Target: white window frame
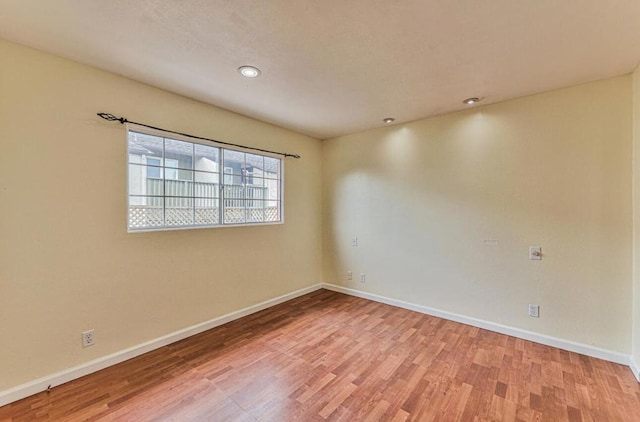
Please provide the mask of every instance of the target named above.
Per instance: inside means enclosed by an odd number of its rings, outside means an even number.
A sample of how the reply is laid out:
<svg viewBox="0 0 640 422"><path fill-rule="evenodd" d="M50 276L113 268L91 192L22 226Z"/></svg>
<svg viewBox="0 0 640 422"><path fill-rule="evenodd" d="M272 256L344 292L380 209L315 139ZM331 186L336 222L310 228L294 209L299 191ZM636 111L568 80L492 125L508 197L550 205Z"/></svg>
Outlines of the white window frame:
<svg viewBox="0 0 640 422"><path fill-rule="evenodd" d="M128 233L138 233L162 231L239 227L266 226L284 224L285 220L284 205L284 158L276 154L272 154L260 151L257 152L249 148L231 147L213 142L200 142L196 139L129 123L126 126L125 144L127 173L126 182L126 221ZM162 226L139 228L131 228L129 224L130 193L129 188L130 169L129 152L129 132L134 132L186 142L219 148L218 176L220 192L217 199L219 211L218 224L206 225ZM224 223L224 178L226 171L224 164L224 150L253 154L280 160L280 172L278 180L279 195L279 221L273 221L234 223ZM163 171L166 167L162 166L160 175L164 176ZM164 201L168 197L163 195Z"/></svg>

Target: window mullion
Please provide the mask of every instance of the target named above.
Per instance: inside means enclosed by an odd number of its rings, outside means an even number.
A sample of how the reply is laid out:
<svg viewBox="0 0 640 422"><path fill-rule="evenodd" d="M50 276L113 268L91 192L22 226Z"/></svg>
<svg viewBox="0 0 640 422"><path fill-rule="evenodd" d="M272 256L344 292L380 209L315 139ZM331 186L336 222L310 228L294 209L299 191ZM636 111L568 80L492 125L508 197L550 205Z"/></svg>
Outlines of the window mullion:
<svg viewBox="0 0 640 422"><path fill-rule="evenodd" d="M196 176L195 163L195 144L192 144L191 167L191 191L192 203L191 202L192 209L192 226L198 225L196 223L196 204L195 193L196 189L195 180Z"/></svg>
<svg viewBox="0 0 640 422"><path fill-rule="evenodd" d="M218 171L219 175L219 193L218 197L219 205L219 219L218 224L220 225L224 224L224 198L225 194L224 181L224 149L220 147L219 152L219 167Z"/></svg>
<svg viewBox="0 0 640 422"><path fill-rule="evenodd" d="M163 227L166 227L166 217L167 195L166 172L165 162L166 148L166 138L163 137L163 146L161 166L161 173L163 184L163 189L162 212L163 217L162 222Z"/></svg>

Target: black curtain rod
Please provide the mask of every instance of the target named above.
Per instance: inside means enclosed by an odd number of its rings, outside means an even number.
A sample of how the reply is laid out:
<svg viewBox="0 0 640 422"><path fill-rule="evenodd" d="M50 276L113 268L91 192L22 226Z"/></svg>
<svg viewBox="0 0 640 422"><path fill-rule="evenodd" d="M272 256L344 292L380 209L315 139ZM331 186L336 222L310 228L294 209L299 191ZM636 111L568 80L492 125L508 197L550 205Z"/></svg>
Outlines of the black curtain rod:
<svg viewBox="0 0 640 422"><path fill-rule="evenodd" d="M188 134L184 133L160 128L142 123L131 121L123 117L117 117L109 113L97 113L98 116L108 121L119 121L121 124L130 123L156 130L167 132L192 138L216 143L226 145L238 147L251 150L269 153L298 159L302 156L295 154L285 153L241 145L198 136Z"/></svg>

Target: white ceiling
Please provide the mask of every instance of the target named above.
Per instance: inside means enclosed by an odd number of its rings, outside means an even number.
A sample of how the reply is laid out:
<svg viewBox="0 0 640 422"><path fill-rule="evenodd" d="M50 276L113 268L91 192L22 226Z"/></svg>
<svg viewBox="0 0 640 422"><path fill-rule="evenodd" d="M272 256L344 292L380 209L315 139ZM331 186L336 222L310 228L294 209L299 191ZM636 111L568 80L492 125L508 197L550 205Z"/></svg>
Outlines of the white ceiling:
<svg viewBox="0 0 640 422"><path fill-rule="evenodd" d="M146 83L322 139L385 125L381 119L392 115L398 123L464 109L463 99L471 96L484 97L485 104L631 72L640 62L640 0L197 0L0 0L0 37L117 73ZM263 76L253 80L240 77L236 68L247 63L260 67Z"/></svg>

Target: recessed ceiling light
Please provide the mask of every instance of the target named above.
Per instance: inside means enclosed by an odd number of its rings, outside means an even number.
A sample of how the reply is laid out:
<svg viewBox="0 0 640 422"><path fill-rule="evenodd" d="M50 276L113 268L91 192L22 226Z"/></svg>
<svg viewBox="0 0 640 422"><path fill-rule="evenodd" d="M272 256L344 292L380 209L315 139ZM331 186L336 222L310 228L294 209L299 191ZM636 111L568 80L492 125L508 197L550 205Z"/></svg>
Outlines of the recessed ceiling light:
<svg viewBox="0 0 640 422"><path fill-rule="evenodd" d="M255 78L259 76L260 76L261 72L257 67L251 66L245 65L247 66L242 66L238 68L238 72L243 76L249 78Z"/></svg>
<svg viewBox="0 0 640 422"><path fill-rule="evenodd" d="M387 124L390 124L395 121L395 118L391 117L386 117L388 118L383 119L383 122Z"/></svg>
<svg viewBox="0 0 640 422"><path fill-rule="evenodd" d="M481 100L477 97L471 97L466 99L462 102L468 105L472 105L479 102Z"/></svg>

